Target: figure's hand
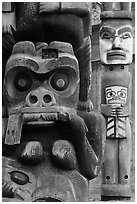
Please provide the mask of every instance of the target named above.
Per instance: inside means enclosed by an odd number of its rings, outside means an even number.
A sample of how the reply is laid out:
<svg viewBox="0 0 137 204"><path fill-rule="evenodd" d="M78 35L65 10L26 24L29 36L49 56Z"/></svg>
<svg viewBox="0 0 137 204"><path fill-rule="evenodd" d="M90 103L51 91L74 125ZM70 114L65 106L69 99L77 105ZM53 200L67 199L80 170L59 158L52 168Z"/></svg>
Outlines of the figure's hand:
<svg viewBox="0 0 137 204"><path fill-rule="evenodd" d="M119 106L120 107L113 107L112 105L111 110L112 117L113 116L123 116L123 107Z"/></svg>
<svg viewBox="0 0 137 204"><path fill-rule="evenodd" d="M122 111L123 107L118 106L114 106L107 104L101 104L101 111L103 115L108 116L118 116L122 115Z"/></svg>
<svg viewBox="0 0 137 204"><path fill-rule="evenodd" d="M39 5L39 12L40 14L47 13L52 13L58 11L59 11L60 6L59 2L40 2Z"/></svg>
<svg viewBox="0 0 137 204"><path fill-rule="evenodd" d="M116 116L120 117L121 115L121 117L125 116L129 116L129 115L131 111L130 112L130 107L126 105L122 106L123 105L119 106L115 106L106 104L101 104L101 111L103 115L108 116Z"/></svg>

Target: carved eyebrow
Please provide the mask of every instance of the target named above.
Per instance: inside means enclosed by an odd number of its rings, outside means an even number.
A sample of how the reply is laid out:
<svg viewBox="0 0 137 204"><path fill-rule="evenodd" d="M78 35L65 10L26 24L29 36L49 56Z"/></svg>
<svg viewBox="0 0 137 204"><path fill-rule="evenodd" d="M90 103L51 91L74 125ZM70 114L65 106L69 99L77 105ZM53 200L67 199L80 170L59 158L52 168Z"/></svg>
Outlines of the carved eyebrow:
<svg viewBox="0 0 137 204"><path fill-rule="evenodd" d="M106 88L106 93L113 90L111 88L110 89L109 87L107 90Z"/></svg>
<svg viewBox="0 0 137 204"><path fill-rule="evenodd" d="M130 27L123 27L118 30L118 35L120 35L126 32L128 32L132 34L133 34L132 28Z"/></svg>
<svg viewBox="0 0 137 204"><path fill-rule="evenodd" d="M116 34L116 30L114 28L106 26L105 26L101 28L100 31L100 35L101 37L102 33L106 32L110 33L114 35Z"/></svg>
<svg viewBox="0 0 137 204"><path fill-rule="evenodd" d="M127 90L125 89L121 89L121 91L127 92Z"/></svg>

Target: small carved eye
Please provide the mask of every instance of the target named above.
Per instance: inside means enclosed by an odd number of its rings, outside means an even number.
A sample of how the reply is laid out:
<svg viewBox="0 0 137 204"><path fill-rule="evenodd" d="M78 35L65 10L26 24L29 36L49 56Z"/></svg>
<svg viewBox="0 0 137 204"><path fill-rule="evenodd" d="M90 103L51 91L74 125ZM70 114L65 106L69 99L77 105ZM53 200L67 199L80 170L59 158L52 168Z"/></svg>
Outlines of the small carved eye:
<svg viewBox="0 0 137 204"><path fill-rule="evenodd" d="M15 183L19 184L20 185L26 185L24 184L30 183L28 175L25 174L25 173L18 171L13 171L9 173L10 175L11 180Z"/></svg>
<svg viewBox="0 0 137 204"><path fill-rule="evenodd" d="M113 91L111 91L107 93L107 98L110 98L115 96L117 94Z"/></svg>
<svg viewBox="0 0 137 204"><path fill-rule="evenodd" d="M101 36L102 39L109 39L107 40L113 39L113 37L110 33L104 32Z"/></svg>
<svg viewBox="0 0 137 204"><path fill-rule="evenodd" d="M121 36L122 39L126 39L131 38L131 34L130 33L126 33Z"/></svg>
<svg viewBox="0 0 137 204"><path fill-rule="evenodd" d="M15 88L19 91L22 92L28 91L31 87L32 83L32 81L30 77L27 73L22 73L18 74L15 78L14 83Z"/></svg>
<svg viewBox="0 0 137 204"><path fill-rule="evenodd" d="M68 87L69 81L67 75L65 73L57 72L59 73L55 73L52 77L50 83L52 87L53 88L58 91L63 91Z"/></svg>
<svg viewBox="0 0 137 204"><path fill-rule="evenodd" d="M126 98L126 93L121 91L117 91L119 92L117 93L119 97L124 98Z"/></svg>
<svg viewBox="0 0 137 204"><path fill-rule="evenodd" d="M58 53L55 51L51 51L50 54L50 58L57 58L58 57Z"/></svg>

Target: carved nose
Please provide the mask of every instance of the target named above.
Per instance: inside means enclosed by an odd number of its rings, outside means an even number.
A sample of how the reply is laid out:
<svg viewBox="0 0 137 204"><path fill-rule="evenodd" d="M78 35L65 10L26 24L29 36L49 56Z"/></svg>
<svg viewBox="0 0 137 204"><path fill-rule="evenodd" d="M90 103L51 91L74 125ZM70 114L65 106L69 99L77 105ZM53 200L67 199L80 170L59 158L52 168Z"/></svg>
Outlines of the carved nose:
<svg viewBox="0 0 137 204"><path fill-rule="evenodd" d="M38 90L33 91L29 93L29 94L26 98L26 102L27 106L34 107L45 107L54 105L56 101L55 100L54 95L50 91L42 89L38 89Z"/></svg>
<svg viewBox="0 0 137 204"><path fill-rule="evenodd" d="M112 49L115 50L113 49L117 49L121 50L122 49L121 44L119 37L115 37L114 41L113 42Z"/></svg>

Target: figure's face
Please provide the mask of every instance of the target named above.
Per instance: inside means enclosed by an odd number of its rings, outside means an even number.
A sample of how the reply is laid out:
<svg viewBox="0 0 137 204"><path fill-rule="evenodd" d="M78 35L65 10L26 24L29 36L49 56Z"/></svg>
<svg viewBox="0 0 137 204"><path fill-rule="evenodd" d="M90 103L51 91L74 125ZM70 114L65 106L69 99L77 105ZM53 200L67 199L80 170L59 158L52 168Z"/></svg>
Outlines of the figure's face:
<svg viewBox="0 0 137 204"><path fill-rule="evenodd" d="M79 71L78 62L76 58L72 55L68 53L63 52L59 54L58 58L50 57L52 58L43 58L24 53L15 53L10 58L7 63L5 76L4 79L4 106L9 116L8 121L7 131L5 138L5 144L11 144L20 143L20 140L23 134L24 126L28 129L30 124L35 123L35 126L39 126L43 123L46 128L47 124L51 124L55 125L60 116L56 116L63 113L64 113L67 121L68 112L72 111L76 113L76 108L78 100L79 92ZM14 50L17 48L18 52L20 48L31 45L30 43L24 42L21 47L19 42L15 45ZM19 123L20 127L16 126L14 131L11 130L14 125ZM51 53L52 49L46 50ZM12 136L8 133L12 131ZM13 132L16 135L13 138ZM19 139L14 140L15 137ZM20 123L20 117L22 118Z"/></svg>
<svg viewBox="0 0 137 204"><path fill-rule="evenodd" d="M106 99L106 103L110 105L122 105L126 104L127 96L127 89L126 87L118 86L110 86L112 87L108 87L105 89Z"/></svg>
<svg viewBox="0 0 137 204"><path fill-rule="evenodd" d="M100 32L100 52L101 62L104 64L128 64L132 63L133 46L133 42L132 29L130 25L124 26L126 25L115 25L108 23L110 24L105 24L101 27Z"/></svg>

